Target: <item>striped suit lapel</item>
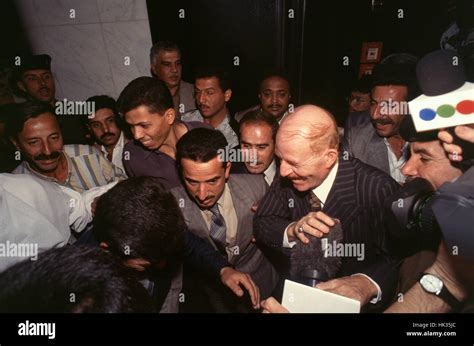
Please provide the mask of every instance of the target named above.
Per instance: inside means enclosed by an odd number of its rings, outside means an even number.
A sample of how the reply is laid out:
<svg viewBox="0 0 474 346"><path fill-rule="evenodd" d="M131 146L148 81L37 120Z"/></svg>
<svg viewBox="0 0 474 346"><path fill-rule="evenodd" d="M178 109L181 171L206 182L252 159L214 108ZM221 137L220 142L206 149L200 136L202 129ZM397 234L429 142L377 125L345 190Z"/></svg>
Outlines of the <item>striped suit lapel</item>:
<svg viewBox="0 0 474 346"><path fill-rule="evenodd" d="M337 175L324 206L323 212L328 215L340 219L343 227L348 224L350 224L354 217L360 212L360 208L357 202L357 198L355 182L355 171L350 161L340 159Z"/></svg>

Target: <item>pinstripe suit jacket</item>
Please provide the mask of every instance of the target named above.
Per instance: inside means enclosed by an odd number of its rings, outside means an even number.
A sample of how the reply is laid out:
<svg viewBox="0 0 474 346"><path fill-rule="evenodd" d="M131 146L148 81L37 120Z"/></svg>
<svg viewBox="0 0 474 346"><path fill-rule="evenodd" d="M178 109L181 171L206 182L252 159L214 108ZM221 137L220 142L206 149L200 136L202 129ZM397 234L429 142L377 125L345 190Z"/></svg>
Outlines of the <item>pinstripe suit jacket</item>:
<svg viewBox="0 0 474 346"><path fill-rule="evenodd" d="M323 209L324 213L340 220L344 231L344 243L363 243L365 248L365 259L359 262L356 257L345 257L338 277L358 273L364 273L378 283L382 290L382 300L389 300L392 296L396 285L398 266L395 260L388 254L386 236L386 227L383 220L383 200L399 188L398 184L388 175L379 170L367 165L356 159L345 160L339 159L339 166L334 184L331 189ZM259 205L254 221L254 231L257 239L272 248L288 253L282 246L284 231L291 222L298 220L310 212L310 207L307 197L307 192L302 193L295 190L289 180L279 177L274 180L269 191Z"/></svg>
<svg viewBox="0 0 474 346"><path fill-rule="evenodd" d="M228 249L238 246L239 251L232 256L228 261L238 270L250 274L252 278L259 287L262 298L268 297L274 289L278 280L278 275L275 269L252 240L253 234L253 219L254 213L250 210L254 204L262 199L268 188L262 175L246 174L238 174L236 175L230 175L228 182L232 198L238 221L237 231L235 243L226 245ZM177 200L182 209L185 221L190 231L200 237L208 240L210 244L217 248L209 235L209 230L200 210L196 203L191 200L183 187L176 187L170 190Z"/></svg>

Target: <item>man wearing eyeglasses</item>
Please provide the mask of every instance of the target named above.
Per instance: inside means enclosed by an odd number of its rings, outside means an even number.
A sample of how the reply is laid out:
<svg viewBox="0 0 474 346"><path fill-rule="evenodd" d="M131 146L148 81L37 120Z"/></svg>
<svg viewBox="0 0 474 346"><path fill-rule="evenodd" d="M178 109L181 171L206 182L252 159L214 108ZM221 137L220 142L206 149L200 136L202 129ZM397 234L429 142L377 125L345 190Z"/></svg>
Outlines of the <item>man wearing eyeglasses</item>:
<svg viewBox="0 0 474 346"><path fill-rule="evenodd" d="M350 129L345 135L343 146L343 157L352 156L391 175L398 183L403 184L406 178L401 169L407 160L409 149L408 144L399 134L400 123L408 113L408 101L416 96L417 91L413 66L405 64L385 64L379 65L374 75L374 81L371 93L370 112L370 123L357 126Z"/></svg>

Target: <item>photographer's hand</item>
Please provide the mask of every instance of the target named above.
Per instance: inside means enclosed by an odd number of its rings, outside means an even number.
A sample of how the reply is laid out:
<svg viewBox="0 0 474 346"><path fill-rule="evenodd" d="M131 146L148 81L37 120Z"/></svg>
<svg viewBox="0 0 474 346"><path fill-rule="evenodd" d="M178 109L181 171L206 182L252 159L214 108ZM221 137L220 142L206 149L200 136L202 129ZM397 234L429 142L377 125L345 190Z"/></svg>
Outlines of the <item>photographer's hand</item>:
<svg viewBox="0 0 474 346"><path fill-rule="evenodd" d="M462 153L463 154L461 147L453 143L454 139L452 135L446 130L442 130L438 133L438 137L442 142L443 146L449 157L450 161L463 161ZM469 142L474 143L474 124L464 126L456 126L454 130L455 133L459 138Z"/></svg>

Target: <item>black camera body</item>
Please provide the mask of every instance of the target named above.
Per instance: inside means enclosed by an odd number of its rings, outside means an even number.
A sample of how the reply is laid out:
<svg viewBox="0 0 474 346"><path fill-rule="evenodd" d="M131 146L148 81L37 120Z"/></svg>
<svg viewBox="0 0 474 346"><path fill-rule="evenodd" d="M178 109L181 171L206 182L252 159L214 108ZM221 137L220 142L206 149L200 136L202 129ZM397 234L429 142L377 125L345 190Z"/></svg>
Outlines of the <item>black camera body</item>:
<svg viewBox="0 0 474 346"><path fill-rule="evenodd" d="M416 178L404 184L394 195L388 198L385 203L385 208L387 221L390 225L389 229L393 237L400 238L411 237L422 234L431 235L438 231L438 229L431 206L436 193L432 185L427 180L420 178Z"/></svg>

